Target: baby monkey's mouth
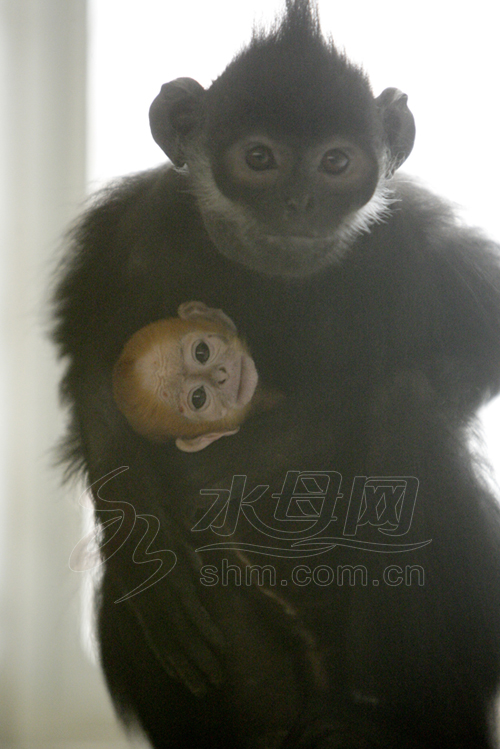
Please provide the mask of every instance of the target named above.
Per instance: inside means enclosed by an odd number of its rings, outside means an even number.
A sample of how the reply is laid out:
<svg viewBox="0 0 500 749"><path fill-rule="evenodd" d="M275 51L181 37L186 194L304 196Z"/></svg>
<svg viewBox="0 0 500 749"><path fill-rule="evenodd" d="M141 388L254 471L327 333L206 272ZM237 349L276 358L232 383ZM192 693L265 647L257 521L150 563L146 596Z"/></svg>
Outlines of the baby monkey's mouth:
<svg viewBox="0 0 500 749"><path fill-rule="evenodd" d="M258 376L256 368L252 358L246 354L242 354L240 362L240 375L238 389L236 394L235 405L239 407L242 407L248 404L253 396L258 382Z"/></svg>

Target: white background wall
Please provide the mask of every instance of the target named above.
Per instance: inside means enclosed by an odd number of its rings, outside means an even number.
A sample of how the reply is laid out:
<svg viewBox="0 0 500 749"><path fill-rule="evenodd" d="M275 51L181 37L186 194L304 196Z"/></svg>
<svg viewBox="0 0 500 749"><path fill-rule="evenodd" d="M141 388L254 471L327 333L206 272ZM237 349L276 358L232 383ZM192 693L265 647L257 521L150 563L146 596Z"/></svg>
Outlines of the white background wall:
<svg viewBox="0 0 500 749"><path fill-rule="evenodd" d="M16 749L53 749L85 746L72 741L92 742L91 747L108 746L118 736L98 670L85 658L79 641L80 578L68 569L68 557L80 533L80 517L74 505L74 493L60 489L60 472L53 469L54 447L62 429L62 416L58 409L56 384L60 373L45 334L48 328L47 296L57 248L64 228L74 215L85 194L86 6L84 0L2 0L0 7L0 323L0 655L0 746Z"/></svg>
<svg viewBox="0 0 500 749"><path fill-rule="evenodd" d="M256 0L246 3L222 0L177 3L167 0L89 0L90 42L88 91L86 85L86 0L0 0L0 408L0 748L35 749L42 747L112 747L119 740L99 673L83 656L79 638L80 577L66 566L69 555L80 534L80 519L75 504L75 491L60 490L58 472L51 469L52 450L63 423L57 407L56 384L59 372L46 339L46 291L62 229L77 212L86 188L86 176L93 187L116 175L161 163L164 157L149 135L147 116L149 105L163 82L179 76L192 76L207 86L247 39L253 18L270 20L281 4L273 0ZM375 93L390 85L406 90L417 121L417 145L405 168L419 176L439 192L468 207L468 217L500 240L499 179L500 175L497 10L492 0L478 0L472 4L423 0L410 6L395 0L361 0L344 4L319 0L323 26L370 73ZM85 150L86 100L89 106L89 150Z"/></svg>

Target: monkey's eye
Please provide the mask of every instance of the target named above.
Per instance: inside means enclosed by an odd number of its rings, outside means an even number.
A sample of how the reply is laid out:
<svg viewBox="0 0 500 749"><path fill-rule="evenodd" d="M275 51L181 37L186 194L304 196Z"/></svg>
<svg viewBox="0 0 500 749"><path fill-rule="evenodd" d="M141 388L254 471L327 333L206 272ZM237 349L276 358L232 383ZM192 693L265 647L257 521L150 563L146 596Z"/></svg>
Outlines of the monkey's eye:
<svg viewBox="0 0 500 749"><path fill-rule="evenodd" d="M253 171L263 171L275 168L276 166L276 162L272 151L268 146L260 145L252 148L247 151L245 157L246 163Z"/></svg>
<svg viewBox="0 0 500 749"><path fill-rule="evenodd" d="M194 349L194 357L199 363L204 364L209 360L210 356L210 349L208 345L203 341L199 341L196 345Z"/></svg>
<svg viewBox="0 0 500 749"><path fill-rule="evenodd" d="M204 387L200 386L193 391L190 396L191 404L194 409L198 410L202 408L205 404L207 399L207 395Z"/></svg>
<svg viewBox="0 0 500 749"><path fill-rule="evenodd" d="M335 175L343 174L347 169L349 167L350 161L349 157L340 149L333 149L326 152L323 157L321 163L320 168L328 174Z"/></svg>

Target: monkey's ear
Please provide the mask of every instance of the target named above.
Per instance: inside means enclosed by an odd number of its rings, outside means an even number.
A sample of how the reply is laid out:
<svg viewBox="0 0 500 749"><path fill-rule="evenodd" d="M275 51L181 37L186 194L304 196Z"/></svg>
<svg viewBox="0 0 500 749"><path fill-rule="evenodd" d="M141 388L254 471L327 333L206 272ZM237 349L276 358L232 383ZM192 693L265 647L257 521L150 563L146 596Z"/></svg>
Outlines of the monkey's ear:
<svg viewBox="0 0 500 749"><path fill-rule="evenodd" d="M180 318L185 320L194 319L201 317L205 319L221 322L229 329L236 333L237 331L236 326L229 316L225 314L222 310L208 307L202 302L193 301L182 303L178 308L178 314Z"/></svg>
<svg viewBox="0 0 500 749"><path fill-rule="evenodd" d="M174 164L179 167L185 164L182 145L185 138L198 122L201 102L205 94L203 87L192 78L179 78L163 85L160 92L151 105L149 115L152 134L154 139Z"/></svg>
<svg viewBox="0 0 500 749"><path fill-rule="evenodd" d="M408 96L396 88L386 88L375 101L379 111L387 145L388 145L391 157L391 163L388 176L392 176L410 154L413 148L415 137L415 123L413 115L407 106Z"/></svg>
<svg viewBox="0 0 500 749"><path fill-rule="evenodd" d="M213 442L225 436L229 436L235 434L239 431L239 426L236 429L224 432L210 433L191 439L185 438L177 438L175 442L178 449L185 452L196 452L203 449Z"/></svg>

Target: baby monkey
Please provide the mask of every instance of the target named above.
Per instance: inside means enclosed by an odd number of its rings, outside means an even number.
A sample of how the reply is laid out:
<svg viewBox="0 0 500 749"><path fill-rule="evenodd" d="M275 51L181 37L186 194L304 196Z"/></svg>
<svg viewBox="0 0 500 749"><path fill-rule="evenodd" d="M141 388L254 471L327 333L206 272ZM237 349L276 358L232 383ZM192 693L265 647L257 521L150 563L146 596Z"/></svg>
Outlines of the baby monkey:
<svg viewBox="0 0 500 749"><path fill-rule="evenodd" d="M138 331L128 340L113 370L113 392L116 403L130 424L140 434L157 442L173 438L177 447L184 452L195 452L201 450L219 438L235 434L249 412L258 381L258 376L254 362L245 345L239 338L233 321L221 310L209 308L204 303L192 301L181 304L178 309L179 318L170 318L151 323Z"/></svg>

